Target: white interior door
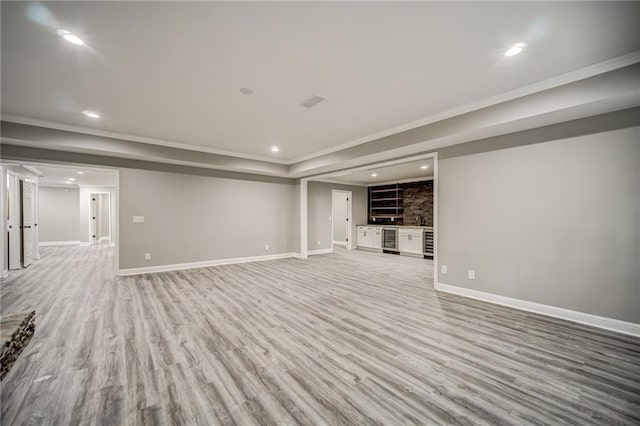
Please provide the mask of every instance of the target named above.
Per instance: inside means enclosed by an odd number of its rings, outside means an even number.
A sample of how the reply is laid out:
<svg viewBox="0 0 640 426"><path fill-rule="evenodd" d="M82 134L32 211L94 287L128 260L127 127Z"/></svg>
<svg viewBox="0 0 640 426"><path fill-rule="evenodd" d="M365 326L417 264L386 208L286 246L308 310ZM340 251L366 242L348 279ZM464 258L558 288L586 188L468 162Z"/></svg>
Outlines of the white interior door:
<svg viewBox="0 0 640 426"><path fill-rule="evenodd" d="M22 193L22 260L23 268L31 264L33 260L34 251L35 197L35 187L34 183L25 180L21 181Z"/></svg>
<svg viewBox="0 0 640 426"><path fill-rule="evenodd" d="M21 258L20 209L20 196L19 179L17 176L9 174L8 177L7 200L7 216L8 248L8 268L13 270L21 268Z"/></svg>
<svg viewBox="0 0 640 426"><path fill-rule="evenodd" d="M332 238L334 244L345 244L349 250L352 243L351 200L352 194L350 191L336 190L332 190Z"/></svg>
<svg viewBox="0 0 640 426"><path fill-rule="evenodd" d="M346 229L346 245L347 249L351 250L353 245L352 238L353 223L352 222L352 192L348 192L346 195L346 202L347 214L345 223Z"/></svg>
<svg viewBox="0 0 640 426"><path fill-rule="evenodd" d="M34 183L33 187L34 211L34 217L33 240L33 256L34 260L38 260L40 258L39 251L39 230L38 226L39 218L39 188L38 184Z"/></svg>
<svg viewBox="0 0 640 426"><path fill-rule="evenodd" d="M99 233L99 241L102 242L106 240L110 242L111 233L110 222L110 194L106 193L101 194L100 203L100 209L98 213Z"/></svg>

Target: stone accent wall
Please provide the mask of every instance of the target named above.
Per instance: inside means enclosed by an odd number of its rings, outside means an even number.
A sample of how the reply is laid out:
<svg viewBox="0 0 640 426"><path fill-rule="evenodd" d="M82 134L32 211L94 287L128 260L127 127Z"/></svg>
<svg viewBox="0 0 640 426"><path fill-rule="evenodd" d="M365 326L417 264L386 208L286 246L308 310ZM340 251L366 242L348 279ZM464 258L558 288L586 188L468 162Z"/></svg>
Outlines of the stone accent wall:
<svg viewBox="0 0 640 426"><path fill-rule="evenodd" d="M415 217L424 216L425 226L433 226L433 180L428 181L415 182L400 184L404 189L403 193L404 213L403 225L418 225L421 223Z"/></svg>
<svg viewBox="0 0 640 426"><path fill-rule="evenodd" d="M0 380L4 379L22 351L30 341L35 329L35 311L30 312L5 316L0 319Z"/></svg>

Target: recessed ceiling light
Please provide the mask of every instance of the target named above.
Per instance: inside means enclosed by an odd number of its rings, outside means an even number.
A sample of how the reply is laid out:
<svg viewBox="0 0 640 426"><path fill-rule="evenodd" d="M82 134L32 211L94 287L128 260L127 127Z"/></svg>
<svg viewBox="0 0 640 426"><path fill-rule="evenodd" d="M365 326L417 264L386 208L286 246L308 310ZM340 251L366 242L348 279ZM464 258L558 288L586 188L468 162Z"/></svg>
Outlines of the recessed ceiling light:
<svg viewBox="0 0 640 426"><path fill-rule="evenodd" d="M62 29L61 29L57 31L57 34L70 43L81 46L84 45L84 41L74 34L69 31Z"/></svg>
<svg viewBox="0 0 640 426"><path fill-rule="evenodd" d="M78 171L77 174L82 175L85 173L82 171Z"/></svg>
<svg viewBox="0 0 640 426"><path fill-rule="evenodd" d="M73 178L67 178L67 181L74 181L77 179Z"/></svg>
<svg viewBox="0 0 640 426"><path fill-rule="evenodd" d="M424 170L429 168L429 166L427 165L422 165L424 166L419 167Z"/></svg>
<svg viewBox="0 0 640 426"><path fill-rule="evenodd" d="M250 95L254 93L252 89L248 88L242 88L241 87L240 92L245 95Z"/></svg>
<svg viewBox="0 0 640 426"><path fill-rule="evenodd" d="M378 176L377 173L373 173L372 172L371 177L377 177Z"/></svg>
<svg viewBox="0 0 640 426"><path fill-rule="evenodd" d="M518 43L517 43L511 47L505 52L505 56L514 56L522 52L523 49L527 46L526 43L520 42Z"/></svg>
<svg viewBox="0 0 640 426"><path fill-rule="evenodd" d="M271 152L279 152L279 148L277 146L273 146L272 148L271 146Z"/></svg>
<svg viewBox="0 0 640 426"><path fill-rule="evenodd" d="M100 115L93 111L92 111L87 110L83 111L83 114L91 118L97 119L100 118Z"/></svg>

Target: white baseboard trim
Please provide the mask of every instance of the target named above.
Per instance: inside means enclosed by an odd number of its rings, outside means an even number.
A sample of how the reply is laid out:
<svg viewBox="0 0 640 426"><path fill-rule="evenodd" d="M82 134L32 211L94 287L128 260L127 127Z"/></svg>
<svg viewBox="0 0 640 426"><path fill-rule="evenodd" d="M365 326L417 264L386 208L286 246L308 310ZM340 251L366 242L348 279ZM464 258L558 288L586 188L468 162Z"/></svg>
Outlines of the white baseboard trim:
<svg viewBox="0 0 640 426"><path fill-rule="evenodd" d="M88 242L80 242L80 245L83 246L88 246L91 244Z"/></svg>
<svg viewBox="0 0 640 426"><path fill-rule="evenodd" d="M326 249L310 250L308 251L308 255L316 255L333 253L333 249L332 248L328 248Z"/></svg>
<svg viewBox="0 0 640 426"><path fill-rule="evenodd" d="M116 247L116 243L113 243L113 242L108 245L111 247Z"/></svg>
<svg viewBox="0 0 640 426"><path fill-rule="evenodd" d="M72 245L80 245L80 241L52 241L50 242L39 242L39 244L38 244L40 247L49 246Z"/></svg>
<svg viewBox="0 0 640 426"><path fill-rule="evenodd" d="M437 283L433 286L436 290L458 295L504 306L566 320L599 328L613 331L633 336L640 337L640 324L595 315L553 306L512 298L465 288L441 283Z"/></svg>
<svg viewBox="0 0 640 426"><path fill-rule="evenodd" d="M2 279L3 277L3 279L8 277L9 271L7 270L2 270L1 277Z"/></svg>
<svg viewBox="0 0 640 426"><path fill-rule="evenodd" d="M111 239L108 237L102 237L98 240L100 241L98 242L107 241Z"/></svg>
<svg viewBox="0 0 640 426"><path fill-rule="evenodd" d="M121 269L117 272L119 276L127 276L151 273L201 268L215 266L263 261L287 258L298 257L299 253L283 253L279 254L234 258L223 259L186 263L154 266L125 269Z"/></svg>
<svg viewBox="0 0 640 426"><path fill-rule="evenodd" d="M336 245L346 246L346 241L342 241L335 240L334 239L333 244Z"/></svg>

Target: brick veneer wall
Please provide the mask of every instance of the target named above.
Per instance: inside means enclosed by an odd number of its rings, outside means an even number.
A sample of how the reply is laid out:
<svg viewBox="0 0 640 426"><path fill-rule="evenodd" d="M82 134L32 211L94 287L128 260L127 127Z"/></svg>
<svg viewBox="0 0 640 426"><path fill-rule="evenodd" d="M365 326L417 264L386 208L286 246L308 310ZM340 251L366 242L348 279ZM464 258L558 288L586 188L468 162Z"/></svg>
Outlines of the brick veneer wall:
<svg viewBox="0 0 640 426"><path fill-rule="evenodd" d="M433 180L416 182L400 184L404 189L403 193L404 217L403 225L415 225L419 224L415 217L423 216L425 220L426 226L433 226Z"/></svg>

